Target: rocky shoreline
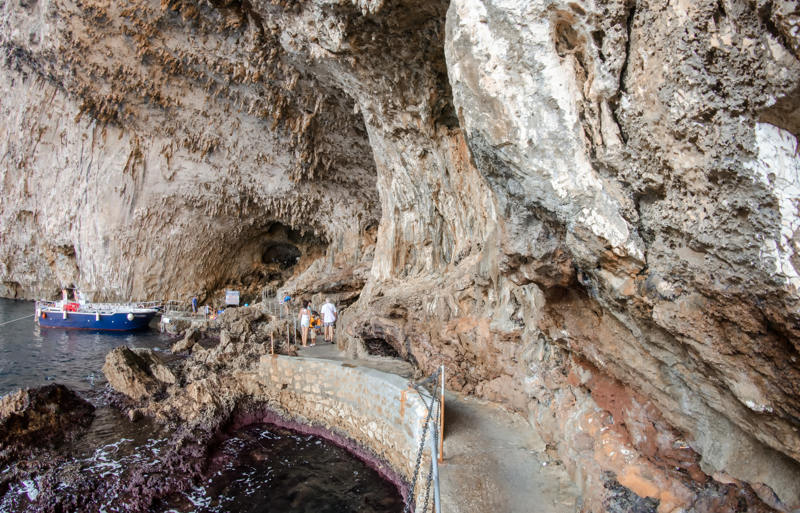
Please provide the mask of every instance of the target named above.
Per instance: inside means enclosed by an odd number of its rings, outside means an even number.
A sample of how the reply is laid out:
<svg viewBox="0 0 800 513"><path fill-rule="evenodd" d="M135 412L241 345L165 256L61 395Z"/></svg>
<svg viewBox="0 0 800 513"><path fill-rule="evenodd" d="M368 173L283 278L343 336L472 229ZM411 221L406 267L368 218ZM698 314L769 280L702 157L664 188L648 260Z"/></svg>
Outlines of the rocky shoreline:
<svg viewBox="0 0 800 513"><path fill-rule="evenodd" d="M265 401L252 400L240 381L241 373L251 372L262 356L270 353L269 337L275 320L255 307L231 310L212 323L188 328L182 337L176 337L174 357L163 358L154 350L117 347L107 355L103 371L110 383L101 400L136 423L146 416L170 430L157 459L152 461L136 461L118 473L99 476L85 473L65 449L68 441L81 436L92 421L93 406L62 385L51 385L7 395L0 406L0 455L6 463L14 463L0 482L0 497L7 492L11 483L29 482L35 484L22 509L30 513L52 513L66 511L98 512L99 505L118 507L126 511L147 511L172 495L185 491L204 478L211 456L225 434L253 424L266 423L321 437L348 450L394 485L404 497L408 489L404 479L373 452L322 426L301 424ZM41 432L47 432L51 439L46 447L39 447ZM277 348L285 353L294 351L289 344L278 344ZM41 419L40 410L47 410L51 416Z"/></svg>

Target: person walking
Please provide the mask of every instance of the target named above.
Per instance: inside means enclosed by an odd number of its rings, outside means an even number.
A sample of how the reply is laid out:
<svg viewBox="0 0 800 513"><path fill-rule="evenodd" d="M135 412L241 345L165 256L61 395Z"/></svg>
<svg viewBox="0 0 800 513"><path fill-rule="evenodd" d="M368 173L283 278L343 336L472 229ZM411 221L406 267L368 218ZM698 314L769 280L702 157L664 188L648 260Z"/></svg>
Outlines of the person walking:
<svg viewBox="0 0 800 513"><path fill-rule="evenodd" d="M326 301L322 307L321 312L323 316L323 322L325 337L325 341L333 343L334 330L334 326L338 316L337 310L334 304L331 302L330 298L326 298Z"/></svg>
<svg viewBox="0 0 800 513"><path fill-rule="evenodd" d="M193 313L197 313L198 299L196 296L193 296L191 300L192 307L192 311Z"/></svg>
<svg viewBox="0 0 800 513"><path fill-rule="evenodd" d="M282 306L283 312L286 316L288 319L289 315L290 309L291 296L287 295L282 299Z"/></svg>
<svg viewBox="0 0 800 513"><path fill-rule="evenodd" d="M309 300L303 300L303 306L300 310L298 315L300 322L301 330L302 346L305 347L307 346L307 341L310 324L311 314L309 307ZM312 343L309 345L313 346L316 344Z"/></svg>

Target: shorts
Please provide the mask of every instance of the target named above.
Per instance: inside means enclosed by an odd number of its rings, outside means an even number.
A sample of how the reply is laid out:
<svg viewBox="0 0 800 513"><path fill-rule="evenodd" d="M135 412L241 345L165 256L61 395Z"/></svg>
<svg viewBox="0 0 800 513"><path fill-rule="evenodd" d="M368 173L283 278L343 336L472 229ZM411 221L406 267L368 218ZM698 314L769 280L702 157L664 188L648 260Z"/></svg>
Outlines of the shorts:
<svg viewBox="0 0 800 513"><path fill-rule="evenodd" d="M335 321L333 322L325 322L323 323L324 327L333 327L335 325Z"/></svg>
<svg viewBox="0 0 800 513"><path fill-rule="evenodd" d="M306 328L310 326L310 322L309 319L301 319L300 324L300 326Z"/></svg>

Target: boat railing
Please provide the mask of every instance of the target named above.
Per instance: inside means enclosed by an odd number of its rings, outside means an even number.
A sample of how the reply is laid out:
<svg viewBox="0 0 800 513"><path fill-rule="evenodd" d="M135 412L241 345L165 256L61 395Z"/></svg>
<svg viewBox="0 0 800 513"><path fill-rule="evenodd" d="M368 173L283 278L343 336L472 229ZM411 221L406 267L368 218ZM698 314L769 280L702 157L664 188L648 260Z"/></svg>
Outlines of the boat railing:
<svg viewBox="0 0 800 513"><path fill-rule="evenodd" d="M161 301L140 301L133 303L137 308L148 309L161 309L165 304Z"/></svg>
<svg viewBox="0 0 800 513"><path fill-rule="evenodd" d="M193 310L191 302L183 300L169 300L164 302L164 314L168 317L191 318L203 318L207 317L206 310L206 305L199 305L196 311ZM208 315L209 314L213 313L213 309L209 307Z"/></svg>
<svg viewBox="0 0 800 513"><path fill-rule="evenodd" d="M36 300L36 308L40 310L43 309L55 308L60 309L61 307L60 302L56 301L52 301Z"/></svg>
<svg viewBox="0 0 800 513"><path fill-rule="evenodd" d="M135 309L160 309L163 303L159 301L138 301L140 302L116 303L99 303L87 302L80 305L80 310L94 312L100 311L105 312ZM38 300L35 307L40 310L45 309L56 309L61 310L65 304L63 300L55 301Z"/></svg>

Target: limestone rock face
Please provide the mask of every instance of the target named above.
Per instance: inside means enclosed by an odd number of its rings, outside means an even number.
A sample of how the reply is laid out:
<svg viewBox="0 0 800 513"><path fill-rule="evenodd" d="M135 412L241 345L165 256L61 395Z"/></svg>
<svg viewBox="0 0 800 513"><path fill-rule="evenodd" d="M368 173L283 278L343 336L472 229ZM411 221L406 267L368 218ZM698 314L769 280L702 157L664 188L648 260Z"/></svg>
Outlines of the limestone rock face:
<svg viewBox="0 0 800 513"><path fill-rule="evenodd" d="M249 285L267 280L287 267L308 265L322 247L359 219L361 224L375 223L379 214L374 166L363 122L353 111L353 100L340 90L323 87L286 63L278 28L240 5L222 9L136 0L122 4L45 4L3 5L0 21L5 70L0 77L2 94L0 140L5 158L0 166L4 200L1 215L0 281L3 295L29 298L49 294L70 283L94 292L94 299L152 297L176 298L214 289L217 284Z"/></svg>
<svg viewBox="0 0 800 513"><path fill-rule="evenodd" d="M795 97L799 65L785 37L762 30L766 21L743 2L728 5L730 12L712 2L627 4L620 2L455 2L449 7L445 48L454 103L476 162L505 213L497 257L510 279L541 297L546 307L519 317L532 338L548 341L591 360L593 364L655 400L670 423L689 435L691 447L703 455L701 466L709 475L722 470L747 481L771 483L791 505L800 504L797 483L800 442L798 424L800 369L798 365L797 179L798 171L796 111L783 116L772 114L779 100ZM549 246L569 256L573 265L562 269L562 287L553 287L553 275L543 280L535 271L554 257L541 255Z"/></svg>
<svg viewBox="0 0 800 513"><path fill-rule="evenodd" d="M175 376L164 364L160 357L150 349L136 349L132 350L125 346L121 346L108 353L102 370L109 383L114 390L127 396L134 400L141 400L163 390L165 386L176 382Z"/></svg>
<svg viewBox="0 0 800 513"><path fill-rule="evenodd" d="M57 384L53 384L33 389L22 389L4 396L0 401L0 457L4 457L19 446L30 445L41 447L57 443L74 434L74 430L88 428L94 417L94 407L67 387Z"/></svg>
<svg viewBox="0 0 800 513"><path fill-rule="evenodd" d="M340 299L339 343L356 353L376 347L415 362L425 373L444 363L450 388L492 399L526 415L581 483L587 512L624 510L632 504L667 511L734 511L741 500L751 511L800 508L800 215L800 156L800 42L796 2L757 0L620 0L282 1L219 5L126 0L121 3L4 3L0 39L5 53L0 81L0 184L0 295L30 298L72 283L109 297L205 295L228 286ZM269 338L244 311L224 321L226 340L214 352L195 347L196 358L239 358ZM144 372L124 371L121 385L138 397L160 382ZM216 383L210 376L191 392L213 404Z"/></svg>

